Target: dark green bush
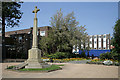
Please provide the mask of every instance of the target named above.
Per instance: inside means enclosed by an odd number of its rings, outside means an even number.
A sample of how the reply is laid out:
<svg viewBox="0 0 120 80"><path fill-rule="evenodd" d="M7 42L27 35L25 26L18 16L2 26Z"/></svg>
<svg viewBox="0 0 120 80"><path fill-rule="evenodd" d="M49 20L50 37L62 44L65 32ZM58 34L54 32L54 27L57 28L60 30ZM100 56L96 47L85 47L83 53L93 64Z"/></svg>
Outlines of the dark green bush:
<svg viewBox="0 0 120 80"><path fill-rule="evenodd" d="M106 52L108 53L104 53L100 54L100 59L104 60L105 59L109 59L118 60L118 53Z"/></svg>
<svg viewBox="0 0 120 80"><path fill-rule="evenodd" d="M120 63L115 63L114 65L116 66L120 66Z"/></svg>
<svg viewBox="0 0 120 80"><path fill-rule="evenodd" d="M120 60L120 56L118 54L120 53L112 53L112 59L115 60Z"/></svg>
<svg viewBox="0 0 120 80"><path fill-rule="evenodd" d="M86 58L86 55L84 51L81 53L81 57Z"/></svg>
<svg viewBox="0 0 120 80"><path fill-rule="evenodd" d="M92 54L92 60L94 58L94 54Z"/></svg>
<svg viewBox="0 0 120 80"><path fill-rule="evenodd" d="M49 55L48 54L48 58L54 59L58 59L69 58L70 54L65 52L56 52L56 53Z"/></svg>
<svg viewBox="0 0 120 80"><path fill-rule="evenodd" d="M16 66L10 66L8 67L6 68L8 69L12 69Z"/></svg>

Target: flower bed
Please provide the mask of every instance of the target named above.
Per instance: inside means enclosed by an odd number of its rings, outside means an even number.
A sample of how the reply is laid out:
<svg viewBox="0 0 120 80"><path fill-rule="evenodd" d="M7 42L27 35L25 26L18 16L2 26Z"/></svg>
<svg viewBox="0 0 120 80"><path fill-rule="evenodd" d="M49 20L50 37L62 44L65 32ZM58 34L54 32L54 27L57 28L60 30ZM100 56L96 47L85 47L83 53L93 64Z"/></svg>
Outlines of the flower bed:
<svg viewBox="0 0 120 80"><path fill-rule="evenodd" d="M87 64L98 64L110 66L111 65L120 66L120 63L119 65L118 61L108 60L107 59L103 60L97 59L93 59L95 60L91 60L90 62L87 62Z"/></svg>
<svg viewBox="0 0 120 80"><path fill-rule="evenodd" d="M59 59L54 59L46 58L42 58L43 60L44 61L57 63L60 63L72 61L77 61L86 60L88 59L82 58L71 58Z"/></svg>

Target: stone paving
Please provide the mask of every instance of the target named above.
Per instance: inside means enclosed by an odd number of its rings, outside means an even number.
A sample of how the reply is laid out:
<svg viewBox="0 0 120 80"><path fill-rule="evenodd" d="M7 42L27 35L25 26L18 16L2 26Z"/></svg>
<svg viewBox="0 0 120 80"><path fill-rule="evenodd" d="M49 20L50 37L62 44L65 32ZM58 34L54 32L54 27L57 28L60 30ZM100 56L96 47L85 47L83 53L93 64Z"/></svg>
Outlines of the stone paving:
<svg viewBox="0 0 120 80"><path fill-rule="evenodd" d="M65 63L53 63L56 64L66 64L64 65L62 70L59 70L47 73L31 72L18 72L5 70L5 67L8 65L16 65L21 63L3 63L2 66L3 67L2 70L2 77L5 78L118 78L118 66L106 66L102 65L86 64L81 64Z"/></svg>
<svg viewBox="0 0 120 80"><path fill-rule="evenodd" d="M92 60L82 60L80 61L71 61L67 63L69 63L80 64L86 64L86 62L90 62Z"/></svg>

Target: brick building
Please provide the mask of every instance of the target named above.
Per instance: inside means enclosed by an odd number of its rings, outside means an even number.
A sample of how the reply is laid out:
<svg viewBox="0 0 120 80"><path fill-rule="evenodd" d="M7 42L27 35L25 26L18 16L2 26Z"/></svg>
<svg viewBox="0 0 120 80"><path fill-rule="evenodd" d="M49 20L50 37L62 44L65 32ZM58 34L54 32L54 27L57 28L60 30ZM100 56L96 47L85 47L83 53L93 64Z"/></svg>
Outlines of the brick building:
<svg viewBox="0 0 120 80"><path fill-rule="evenodd" d="M22 33L30 34L30 33L32 29L32 27L28 29L19 30L13 31L5 32L5 37L10 37L10 35L17 34L24 34ZM48 30L52 29L50 28L52 27L46 26L42 27L38 27L38 33L42 36L46 36L47 38L48 34Z"/></svg>
<svg viewBox="0 0 120 80"><path fill-rule="evenodd" d="M13 59L20 58L18 59L23 58L21 59L26 58L27 60L28 55L28 51L32 46L32 27L28 29L27 29L12 31L10 31L5 33L5 36L6 40L5 38L6 55L5 53L3 54L7 57L5 58L12 58ZM38 44L40 39L40 38L44 36L45 37L49 36L48 35L48 31L52 28L48 26L43 26L45 27L38 27Z"/></svg>

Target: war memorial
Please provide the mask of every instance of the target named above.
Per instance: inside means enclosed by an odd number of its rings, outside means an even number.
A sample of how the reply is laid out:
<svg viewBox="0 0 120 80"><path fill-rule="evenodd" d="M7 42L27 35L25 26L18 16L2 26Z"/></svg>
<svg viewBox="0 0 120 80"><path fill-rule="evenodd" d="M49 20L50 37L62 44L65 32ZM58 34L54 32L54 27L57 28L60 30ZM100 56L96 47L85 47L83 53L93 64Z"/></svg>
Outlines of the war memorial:
<svg viewBox="0 0 120 80"><path fill-rule="evenodd" d="M2 64L2 77L5 78L62 78L89 78L105 78L109 80L113 80L113 79L117 80L118 78L118 70L119 62L118 62L116 54L113 55L110 49L111 49L110 38L110 34L106 35L99 35L89 36L85 36L85 40L88 41L89 44L84 43L85 45L82 44L82 40L81 42L80 40L81 44L78 48L78 40L74 40L76 39L71 38L71 41L69 40L71 36L68 34L69 33L74 36L72 36L73 37L77 39L84 39L83 34L82 37L76 36L76 35L79 35L79 30L78 29L78 34L77 31L75 27L73 30L76 30L76 32L74 35L74 33L71 34L70 31L67 32L68 28L66 28L67 25L67 19L71 19L70 21L68 20L68 23L70 23L70 25L73 25L72 20L75 21L73 16L72 19L70 14L60 19L59 18L62 14L62 12L57 12L58 14L53 16L55 19L52 18L54 22L53 21L53 26L54 26L54 24L57 25L60 23L60 20L63 20L62 27L60 27L60 31L57 32L58 29L54 31L55 35L53 34L48 38L46 37L49 37L49 33L47 33L47 31L52 30L53 27L47 27L49 26L44 27L44 29L38 27L38 21L39 17L37 17L37 15L40 11L39 7L35 6L35 9L31 12L35 15L34 19L34 23L33 28L24 30L18 30L18 34L17 33L13 36L15 32L10 32L6 33L8 36L17 37L15 36L21 34L20 35L32 34L32 41L31 48L29 47L27 53L27 59L23 59L23 61L19 62L20 59L10 59L9 58L7 62L7 58ZM75 41L76 41L75 45L72 45L72 50L70 54L66 51L70 51L68 50L71 46L70 45L75 42ZM22 42L22 39L18 37L19 42L21 42L16 44L21 44ZM31 36L27 36L27 38L24 37L24 38L27 44L27 42L29 37L31 37ZM41 35L43 36L37 36L40 35L38 31L40 31L39 29L43 30L41 31ZM43 53L43 50L46 50L47 54ZM39 40L37 39L43 40L43 42L38 42ZM42 45L46 48L45 49L41 48ZM24 34L20 31L27 32ZM79 29L82 30L85 27L83 27ZM8 49L12 50L15 48L10 48ZM65 44L68 42L69 42L69 44ZM58 36L60 37L56 37L56 35ZM73 39L74 41L73 43L72 40ZM90 50L93 49L94 51ZM54 21L56 20L58 20L58 21ZM64 21L65 19L66 23ZM72 26L71 26L72 28L74 27ZM47 44L43 45L45 43ZM56 52L54 51L55 49L56 51ZM55 41L56 38L56 43ZM46 43L47 42L48 40L48 43ZM62 38L61 36L62 34ZM51 43L50 41L51 39ZM89 47L90 45L90 49Z"/></svg>

